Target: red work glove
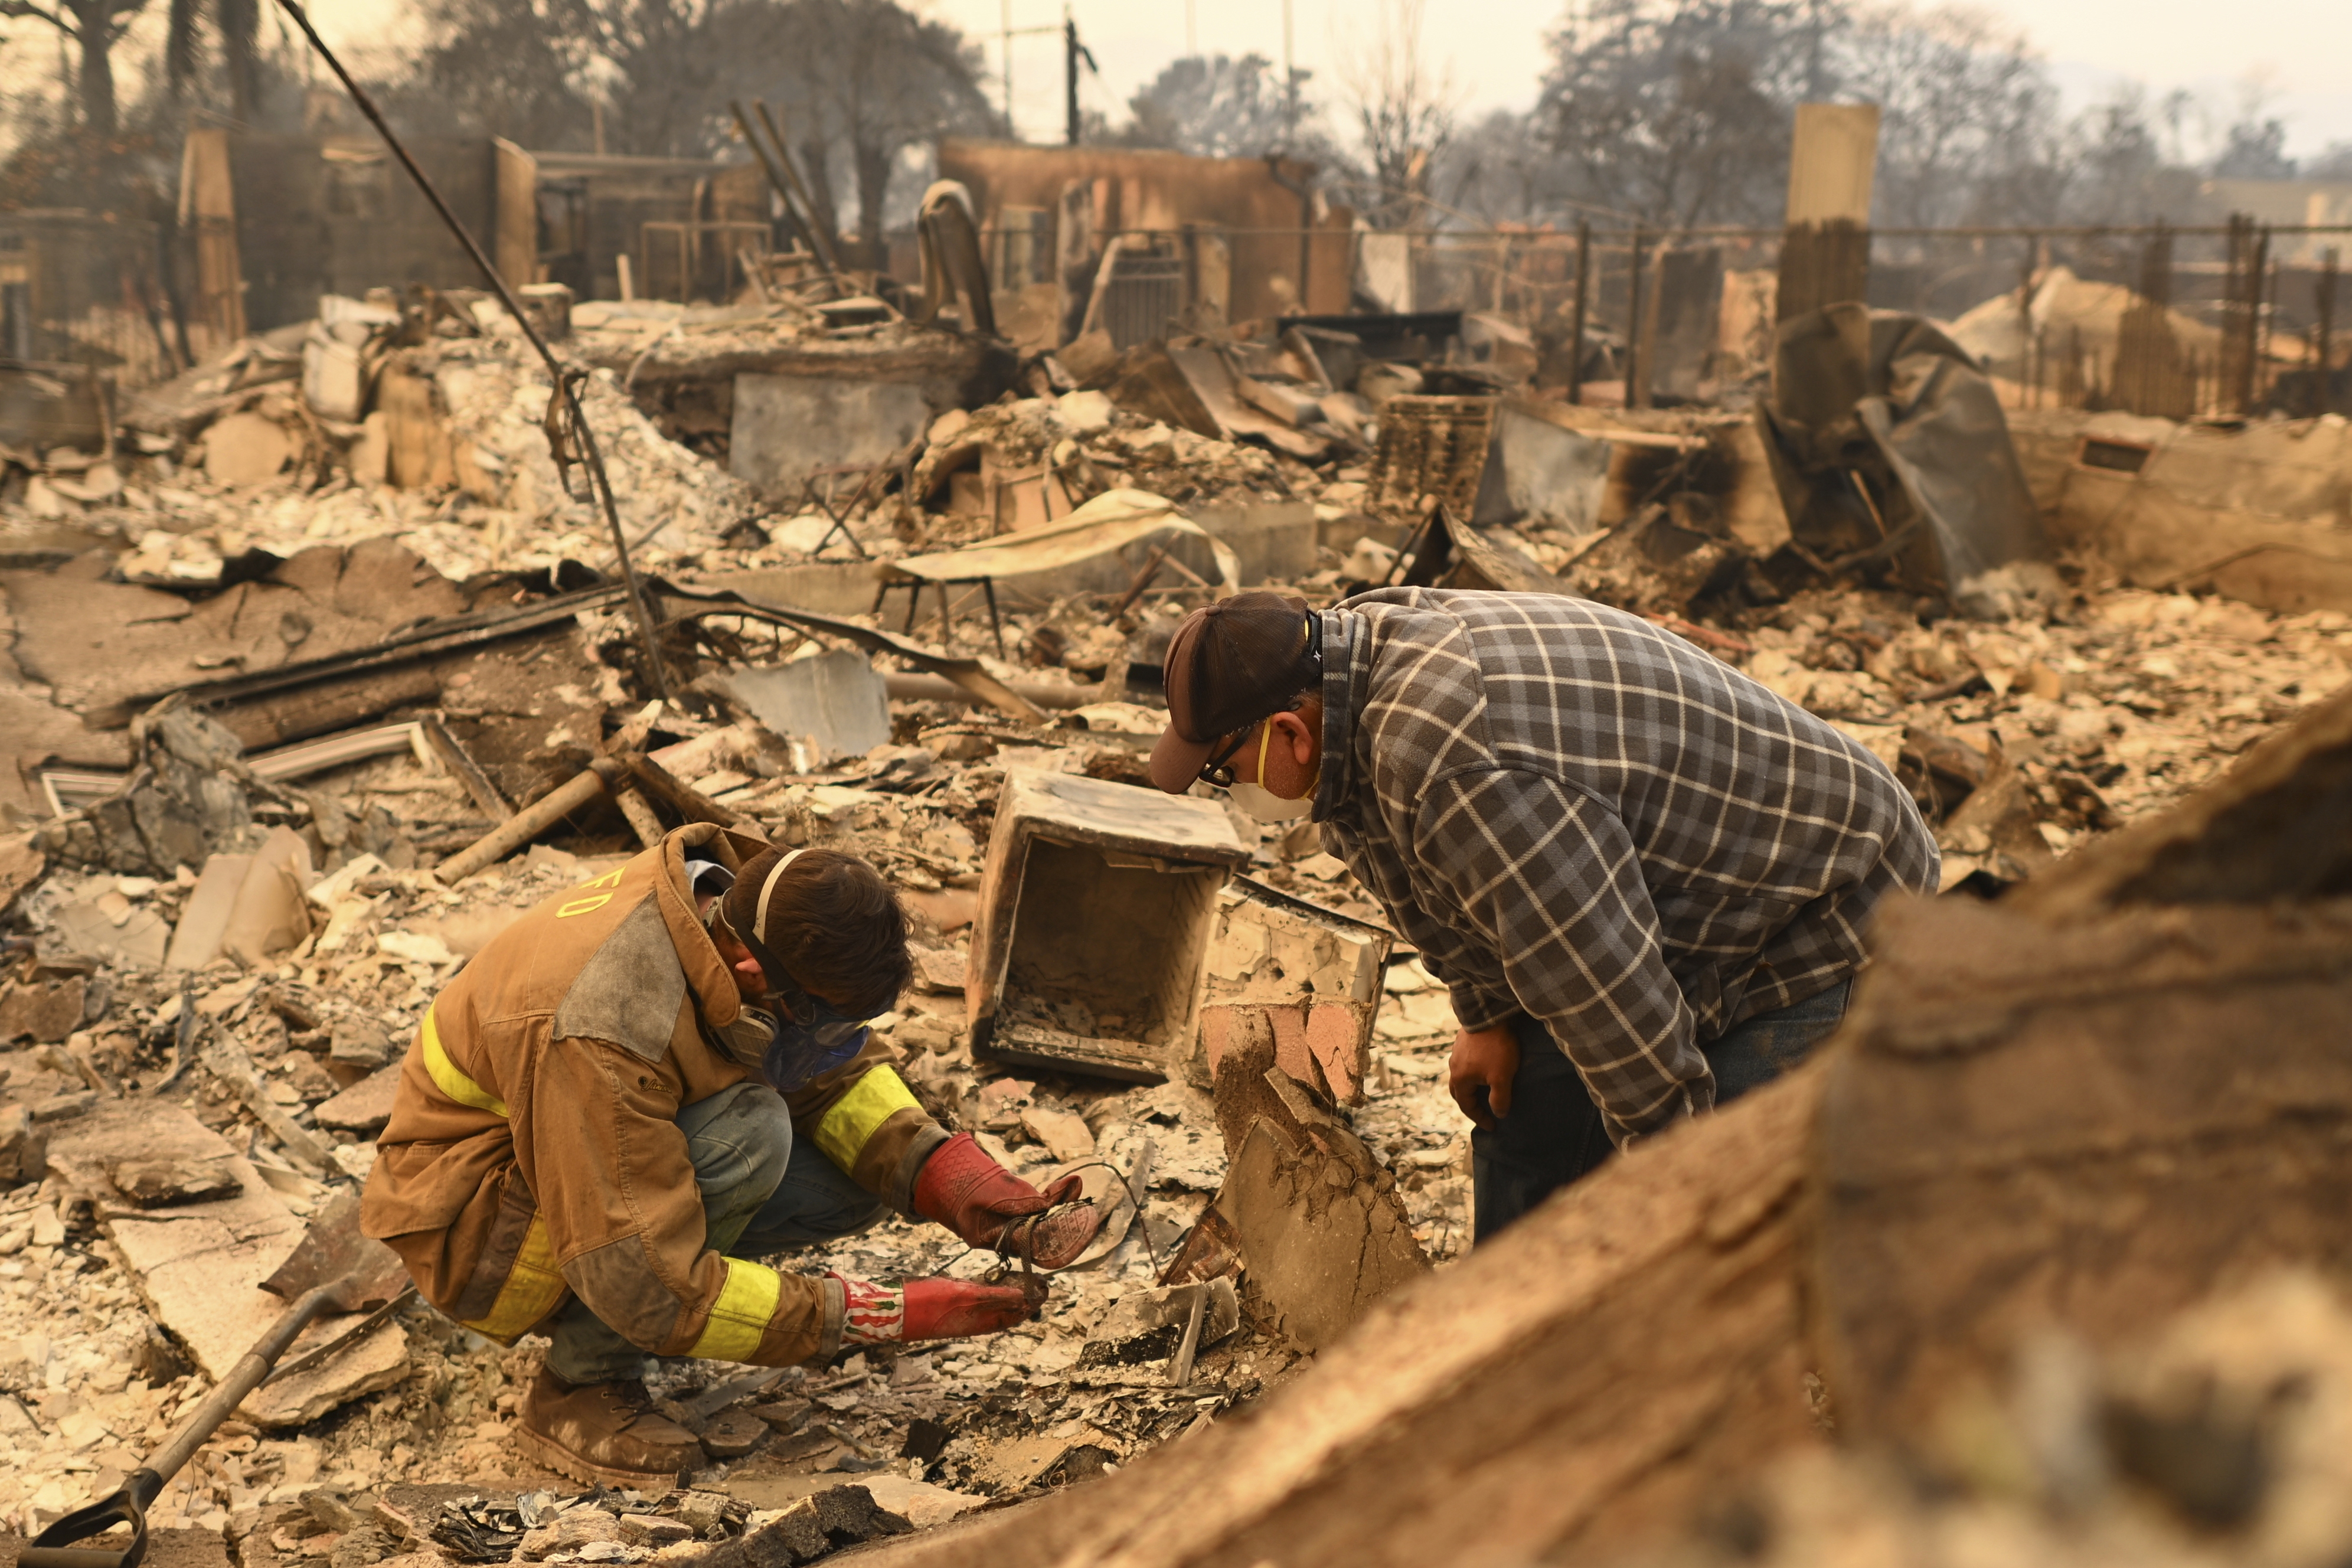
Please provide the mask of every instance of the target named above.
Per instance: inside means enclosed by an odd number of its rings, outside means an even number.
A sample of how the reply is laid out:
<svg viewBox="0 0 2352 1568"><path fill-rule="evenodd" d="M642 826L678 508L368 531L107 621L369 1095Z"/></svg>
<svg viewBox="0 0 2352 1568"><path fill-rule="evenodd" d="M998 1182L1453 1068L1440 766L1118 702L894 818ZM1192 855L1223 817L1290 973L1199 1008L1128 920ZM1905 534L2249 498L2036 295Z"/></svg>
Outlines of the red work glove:
<svg viewBox="0 0 2352 1568"><path fill-rule="evenodd" d="M1042 1193L1009 1172L989 1156L970 1132L959 1132L927 1159L914 1184L914 1211L945 1226L973 1247L990 1248L1007 1256L1025 1256L1035 1268L1047 1270L1066 1267L1083 1252L1102 1224L1102 1214L1090 1203L1078 1201L1082 1184L1076 1175L1066 1176Z"/></svg>
<svg viewBox="0 0 2352 1568"><path fill-rule="evenodd" d="M894 1286L834 1274L830 1276L843 1284L846 1307L843 1343L853 1345L978 1336L1012 1328L1036 1316L1028 1294L1020 1284L992 1285L947 1278L917 1279Z"/></svg>

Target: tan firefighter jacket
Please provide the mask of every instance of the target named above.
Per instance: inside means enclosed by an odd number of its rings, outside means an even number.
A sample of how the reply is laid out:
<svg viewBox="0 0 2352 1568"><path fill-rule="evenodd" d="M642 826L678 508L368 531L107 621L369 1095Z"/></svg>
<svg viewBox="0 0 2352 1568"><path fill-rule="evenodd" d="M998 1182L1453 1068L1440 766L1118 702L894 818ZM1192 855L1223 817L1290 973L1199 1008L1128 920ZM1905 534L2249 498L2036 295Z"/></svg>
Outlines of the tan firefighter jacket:
<svg viewBox="0 0 2352 1568"><path fill-rule="evenodd" d="M709 825L689 825L611 872L540 903L484 947L434 1001L404 1061L394 1108L363 1195L362 1228L401 1254L422 1293L443 1312L503 1343L531 1331L574 1293L604 1321L649 1352L783 1365L830 1353L839 1343L843 1306L838 1282L788 1274L707 1247L703 1210L677 1110L754 1075L719 1043L742 1012L738 989L696 914L685 868L686 851L735 869L765 846ZM865 1187L907 1213L921 1162L946 1139L891 1066L888 1047L872 1044L856 1059L787 1098L794 1130Z"/></svg>

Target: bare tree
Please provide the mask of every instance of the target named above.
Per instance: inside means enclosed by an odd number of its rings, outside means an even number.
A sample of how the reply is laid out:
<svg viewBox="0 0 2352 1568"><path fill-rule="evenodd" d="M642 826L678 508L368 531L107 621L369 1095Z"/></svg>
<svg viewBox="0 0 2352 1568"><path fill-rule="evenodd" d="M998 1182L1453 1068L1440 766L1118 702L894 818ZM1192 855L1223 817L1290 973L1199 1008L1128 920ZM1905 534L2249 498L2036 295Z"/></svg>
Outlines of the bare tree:
<svg viewBox="0 0 2352 1568"><path fill-rule="evenodd" d="M530 0L422 0L419 9L425 41L383 94L387 109L406 127L448 133L505 136L529 148L587 151L593 144L593 102L603 90L587 71L588 49L564 11Z"/></svg>
<svg viewBox="0 0 2352 1568"><path fill-rule="evenodd" d="M737 73L736 54L746 23L765 7L741 0L547 0L569 9L576 18L572 33L586 45L577 73L605 100L608 149L647 155L691 156L714 152L726 133L728 87Z"/></svg>
<svg viewBox="0 0 2352 1568"><path fill-rule="evenodd" d="M1505 224L1535 225L1571 216L1577 205L1569 191L1566 172L1537 115L1497 109L1453 139L1434 182L1448 204L1465 216L1491 226Z"/></svg>
<svg viewBox="0 0 2352 1568"><path fill-rule="evenodd" d="M1425 65L1422 39L1424 0L1379 0L1378 20L1363 50L1343 57L1340 76L1358 124L1374 198L1365 206L1366 218L1379 227L1401 227L1416 220L1427 201L1433 165L1452 140L1459 95L1448 68L1431 72Z"/></svg>
<svg viewBox="0 0 2352 1568"><path fill-rule="evenodd" d="M1287 146L1295 107L1304 101L1308 72L1297 69L1287 90L1266 58L1254 53L1236 58L1223 55L1183 58L1171 63L1147 87L1129 100L1132 121L1116 138L1129 145L1168 148L1203 157L1257 157Z"/></svg>
<svg viewBox="0 0 2352 1568"><path fill-rule="evenodd" d="M1549 40L1554 61L1538 103L1555 148L1572 171L1580 199L1663 224L1773 221L1781 209L1793 105L1821 71L1825 29L1843 26L1844 12L1838 5L1780 0L1597 0Z"/></svg>
<svg viewBox="0 0 2352 1568"><path fill-rule="evenodd" d="M2294 179L2298 172L2296 162L2284 153L2285 128L2282 121L2265 112L2276 95L2267 76L2257 73L2239 83L2237 113L2224 132L2223 144L2213 162L2212 171L2218 177L2268 180Z"/></svg>
<svg viewBox="0 0 2352 1568"><path fill-rule="evenodd" d="M1920 226L1995 218L2014 208L2025 175L2053 157L2055 90L2021 34L2003 32L1981 13L1949 5L1921 13L1886 4L1861 14L1838 48L1842 95L1883 108L1875 205L1880 223Z"/></svg>
<svg viewBox="0 0 2352 1568"><path fill-rule="evenodd" d="M535 147L587 149L599 107L603 107L608 151L654 156L704 156L722 144L729 86L740 69L738 45L747 14L772 9L756 0L422 0L426 41L386 95L393 109L415 129L505 136Z"/></svg>
<svg viewBox="0 0 2352 1568"><path fill-rule="evenodd" d="M981 86L982 66L976 48L950 26L922 18L891 0L788 0L784 5L744 9L740 58L789 62L772 81L764 71L751 71L752 94L783 98L821 221L836 229L831 167L836 156L844 158L857 191L859 239L872 265L881 265L890 182L902 153L914 144L959 131L981 133L998 122Z"/></svg>
<svg viewBox="0 0 2352 1568"><path fill-rule="evenodd" d="M2074 223L2134 224L2182 216L2195 210L2200 173L2167 158L2145 92L2127 86L2083 111L2065 128L2064 141L2054 160L2063 184L2063 207Z"/></svg>
<svg viewBox="0 0 2352 1568"><path fill-rule="evenodd" d="M219 46L222 68L228 85L232 113L241 123L253 121L259 103L261 68L258 44L258 0L171 0L164 47L164 58L167 89L175 98L185 90L197 73L202 25L208 20Z"/></svg>

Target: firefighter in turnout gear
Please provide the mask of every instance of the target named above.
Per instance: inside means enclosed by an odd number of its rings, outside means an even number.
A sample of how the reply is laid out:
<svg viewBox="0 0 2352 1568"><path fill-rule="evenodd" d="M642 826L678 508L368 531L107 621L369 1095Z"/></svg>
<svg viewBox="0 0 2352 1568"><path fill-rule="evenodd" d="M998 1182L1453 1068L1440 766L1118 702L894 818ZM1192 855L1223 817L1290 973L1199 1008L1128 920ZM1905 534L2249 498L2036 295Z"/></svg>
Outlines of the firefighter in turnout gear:
<svg viewBox="0 0 2352 1568"><path fill-rule="evenodd" d="M688 825L616 868L540 903L487 945L435 999L408 1053L362 1211L364 1229L399 1252L425 1298L453 1319L502 1343L536 1331L551 1340L545 1367L519 1410L518 1440L530 1456L585 1483L662 1486L707 1463L696 1437L653 1409L640 1376L646 1353L782 1365L830 1356L845 1345L975 1335L1027 1321L1036 1306L1021 1287L933 1278L888 1282L781 1271L760 1258L856 1232L894 1211L939 1222L965 1240L1055 1269L1076 1259L1101 1224L1071 1176L1041 1193L928 1116L860 1020L892 1007L910 975L904 915L886 882L861 859L827 850L782 850L709 825Z"/></svg>

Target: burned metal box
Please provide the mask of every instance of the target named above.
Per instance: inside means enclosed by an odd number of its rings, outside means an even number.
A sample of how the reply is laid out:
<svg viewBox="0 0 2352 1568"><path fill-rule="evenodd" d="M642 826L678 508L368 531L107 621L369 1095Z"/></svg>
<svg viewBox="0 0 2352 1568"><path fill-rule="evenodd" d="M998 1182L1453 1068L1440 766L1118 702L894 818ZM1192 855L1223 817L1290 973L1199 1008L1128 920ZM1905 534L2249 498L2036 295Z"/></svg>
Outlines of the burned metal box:
<svg viewBox="0 0 2352 1568"><path fill-rule="evenodd" d="M1204 961L1217 921L1218 897L1231 870L1251 857L1221 805L1210 801L1063 773L1015 770L1004 782L984 866L966 986L974 1055L997 1061L1147 1083L1160 1082L1191 1050L1197 1035Z"/></svg>

